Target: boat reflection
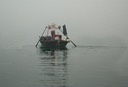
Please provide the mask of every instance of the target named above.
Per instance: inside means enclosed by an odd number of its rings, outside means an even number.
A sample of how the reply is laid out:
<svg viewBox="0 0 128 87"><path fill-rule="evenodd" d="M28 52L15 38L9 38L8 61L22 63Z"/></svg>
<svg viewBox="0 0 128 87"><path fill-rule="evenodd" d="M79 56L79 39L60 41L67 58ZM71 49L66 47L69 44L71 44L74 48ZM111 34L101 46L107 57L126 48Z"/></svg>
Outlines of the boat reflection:
<svg viewBox="0 0 128 87"><path fill-rule="evenodd" d="M42 55L40 59L41 59L41 80L43 84L43 87L68 87L67 81L68 79L68 67L67 60L68 56L66 55L68 55L68 51L66 50L47 50L41 49L40 51Z"/></svg>

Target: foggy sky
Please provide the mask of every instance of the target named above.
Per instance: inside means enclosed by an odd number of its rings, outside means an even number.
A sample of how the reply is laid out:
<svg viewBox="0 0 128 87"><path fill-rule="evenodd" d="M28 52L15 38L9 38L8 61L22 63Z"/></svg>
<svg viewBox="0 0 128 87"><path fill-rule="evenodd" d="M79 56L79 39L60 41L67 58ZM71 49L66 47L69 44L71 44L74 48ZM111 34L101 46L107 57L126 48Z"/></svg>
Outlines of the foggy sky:
<svg viewBox="0 0 128 87"><path fill-rule="evenodd" d="M91 38L95 40L99 39L109 41L117 40L126 45L128 44L128 38L127 40L128 34L128 0L0 0L0 36L1 44L7 43L9 42L13 44L14 43L22 42L23 43L29 43L29 40L32 40L33 42L38 39L38 37L42 32L45 26L46 26L51 23L55 23L59 25L61 25L66 24L68 29L69 36L75 41L79 43L78 39L82 39L86 40ZM7 39L12 37L12 43L11 41Z"/></svg>

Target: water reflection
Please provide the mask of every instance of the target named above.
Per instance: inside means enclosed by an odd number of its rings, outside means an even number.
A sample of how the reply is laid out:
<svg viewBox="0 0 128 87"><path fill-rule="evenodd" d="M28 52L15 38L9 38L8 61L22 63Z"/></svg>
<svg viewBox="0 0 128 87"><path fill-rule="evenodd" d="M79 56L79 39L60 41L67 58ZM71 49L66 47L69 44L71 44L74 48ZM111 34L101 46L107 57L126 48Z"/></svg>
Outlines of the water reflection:
<svg viewBox="0 0 128 87"><path fill-rule="evenodd" d="M68 73L68 69L67 66L68 68L67 60L68 56L66 55L68 54L67 50L47 50L41 49L40 52L42 55L40 58L41 60L41 80L43 84L43 87L68 87L67 82Z"/></svg>

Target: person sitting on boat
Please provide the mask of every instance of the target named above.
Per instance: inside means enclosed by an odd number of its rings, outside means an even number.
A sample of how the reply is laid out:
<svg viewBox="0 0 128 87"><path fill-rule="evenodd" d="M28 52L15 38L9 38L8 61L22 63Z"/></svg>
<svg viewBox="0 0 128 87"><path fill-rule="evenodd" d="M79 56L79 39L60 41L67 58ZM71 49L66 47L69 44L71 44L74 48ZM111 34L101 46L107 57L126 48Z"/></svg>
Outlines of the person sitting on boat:
<svg viewBox="0 0 128 87"><path fill-rule="evenodd" d="M62 40L62 35L55 35L55 39L58 40Z"/></svg>
<svg viewBox="0 0 128 87"><path fill-rule="evenodd" d="M60 40L60 36L58 32L56 36L55 34L55 40Z"/></svg>
<svg viewBox="0 0 128 87"><path fill-rule="evenodd" d="M62 35L59 35L59 39L62 40Z"/></svg>

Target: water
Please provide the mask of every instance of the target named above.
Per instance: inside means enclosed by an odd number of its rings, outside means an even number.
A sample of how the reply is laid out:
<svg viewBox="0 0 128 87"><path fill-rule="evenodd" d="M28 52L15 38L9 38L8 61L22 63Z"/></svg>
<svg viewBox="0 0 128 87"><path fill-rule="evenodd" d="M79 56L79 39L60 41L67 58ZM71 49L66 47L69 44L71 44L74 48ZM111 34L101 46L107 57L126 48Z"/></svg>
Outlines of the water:
<svg viewBox="0 0 128 87"><path fill-rule="evenodd" d="M75 48L70 46L69 46L67 50L54 50L50 51L44 50L40 48L36 48L32 45L28 45L30 46L24 46L20 48L1 49L0 52L0 86L3 87L127 87L128 85L128 58L127 60L128 54L128 48L126 47L120 47L100 46L79 46Z"/></svg>
<svg viewBox="0 0 128 87"><path fill-rule="evenodd" d="M128 87L128 25L128 0L0 0L0 62L0 87ZM76 49L71 43L67 46L68 50L55 50L49 51L39 48L35 48L35 45L39 39L38 36L40 36L46 26L52 24L50 23L54 23L60 26L66 24L69 38L77 45Z"/></svg>

